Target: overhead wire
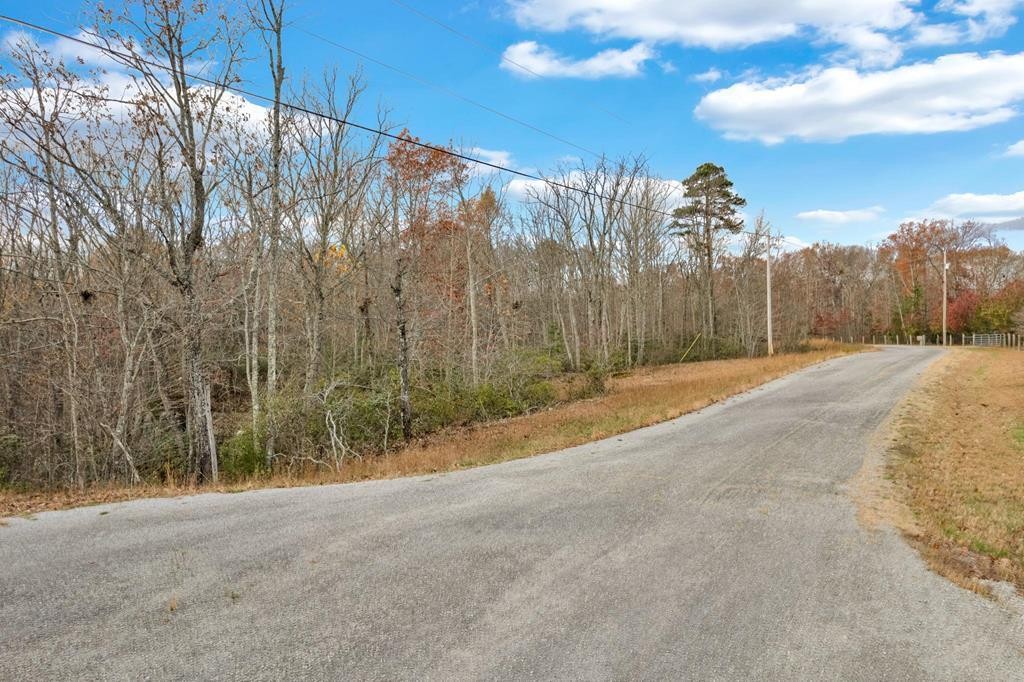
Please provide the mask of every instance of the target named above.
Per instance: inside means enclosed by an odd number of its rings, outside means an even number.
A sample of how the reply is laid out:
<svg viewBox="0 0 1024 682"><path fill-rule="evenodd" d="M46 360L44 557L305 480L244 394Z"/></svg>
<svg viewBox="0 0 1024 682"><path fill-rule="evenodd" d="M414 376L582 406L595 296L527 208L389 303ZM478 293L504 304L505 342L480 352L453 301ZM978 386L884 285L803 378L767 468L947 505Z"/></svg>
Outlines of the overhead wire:
<svg viewBox="0 0 1024 682"><path fill-rule="evenodd" d="M398 134L341 117L319 112L304 106L283 100L276 100L280 106L303 115L316 117L417 147L443 154L473 164L544 184L550 187L577 193L595 199L673 219L677 217L674 213L603 194L556 180L482 159L448 148L428 143L407 135ZM73 42L123 60L124 65L130 68L132 62L170 73L171 67L134 53L125 52L100 44L39 24L0 13L0 20L8 23ZM181 75L193 81L220 88L252 99L274 104L276 98L234 84L222 82L182 70ZM738 230L737 234L742 233L757 236L765 236L761 233L748 230Z"/></svg>
<svg viewBox="0 0 1024 682"><path fill-rule="evenodd" d="M294 26L295 30L353 55L365 61L372 63L389 70L405 78L439 91L448 96L464 102L556 141L600 159L601 154L548 131L528 122L466 96L445 86L429 80L376 58L324 36L299 26Z"/></svg>
<svg viewBox="0 0 1024 682"><path fill-rule="evenodd" d="M480 40L401 0L391 0L392 3L421 18L440 27L467 42L490 53L497 54L502 62L506 63L535 78L543 78L541 74L510 58L502 51ZM628 125L629 121L612 111L593 103L589 103L593 108Z"/></svg>

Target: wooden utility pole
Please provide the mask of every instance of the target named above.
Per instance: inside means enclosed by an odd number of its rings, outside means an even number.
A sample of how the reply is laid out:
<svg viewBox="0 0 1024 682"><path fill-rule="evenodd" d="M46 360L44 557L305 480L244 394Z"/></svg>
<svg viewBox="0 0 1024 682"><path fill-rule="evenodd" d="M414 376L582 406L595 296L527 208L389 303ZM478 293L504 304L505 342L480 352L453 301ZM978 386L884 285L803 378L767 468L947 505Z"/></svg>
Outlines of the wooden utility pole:
<svg viewBox="0 0 1024 682"><path fill-rule="evenodd" d="M767 352L768 356L774 355L773 332L772 291L771 262L771 257L772 237L770 232L769 234L766 261L766 294L767 298L766 303L767 339Z"/></svg>
<svg viewBox="0 0 1024 682"><path fill-rule="evenodd" d="M942 345L947 346L947 302L948 304L947 287L948 273L949 265L947 257L947 251L944 247L943 252L943 287L942 310Z"/></svg>

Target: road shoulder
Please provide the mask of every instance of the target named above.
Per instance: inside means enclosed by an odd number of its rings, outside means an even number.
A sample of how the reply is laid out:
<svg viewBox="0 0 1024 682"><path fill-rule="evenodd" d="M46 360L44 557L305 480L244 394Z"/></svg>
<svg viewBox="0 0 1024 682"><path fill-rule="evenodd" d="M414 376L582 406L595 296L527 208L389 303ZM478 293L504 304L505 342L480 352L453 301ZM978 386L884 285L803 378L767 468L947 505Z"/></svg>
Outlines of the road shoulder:
<svg viewBox="0 0 1024 682"><path fill-rule="evenodd" d="M1024 356L1012 350L953 349L928 366L914 387L892 411L876 434L861 469L849 484L862 526L877 531L887 527L896 529L934 571L962 587L995 598L1024 616L1024 533L1024 446L1014 440L1024 418L1017 396L1024 374Z"/></svg>

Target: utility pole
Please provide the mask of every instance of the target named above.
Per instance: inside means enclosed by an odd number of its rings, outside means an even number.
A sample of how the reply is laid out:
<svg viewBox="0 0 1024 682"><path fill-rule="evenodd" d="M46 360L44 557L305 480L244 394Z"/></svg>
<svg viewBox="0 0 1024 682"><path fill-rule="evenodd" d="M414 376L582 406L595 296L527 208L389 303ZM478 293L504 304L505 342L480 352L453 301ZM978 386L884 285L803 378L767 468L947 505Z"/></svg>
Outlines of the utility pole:
<svg viewBox="0 0 1024 682"><path fill-rule="evenodd" d="M766 308L767 328L767 352L768 356L774 355L773 333L772 292L771 261L772 236L769 232L766 260L766 280L767 302Z"/></svg>
<svg viewBox="0 0 1024 682"><path fill-rule="evenodd" d="M943 248L943 288L942 311L942 335L943 333L942 343L943 347L947 345L947 305L948 301L947 288L948 273L949 265L947 257L947 249Z"/></svg>

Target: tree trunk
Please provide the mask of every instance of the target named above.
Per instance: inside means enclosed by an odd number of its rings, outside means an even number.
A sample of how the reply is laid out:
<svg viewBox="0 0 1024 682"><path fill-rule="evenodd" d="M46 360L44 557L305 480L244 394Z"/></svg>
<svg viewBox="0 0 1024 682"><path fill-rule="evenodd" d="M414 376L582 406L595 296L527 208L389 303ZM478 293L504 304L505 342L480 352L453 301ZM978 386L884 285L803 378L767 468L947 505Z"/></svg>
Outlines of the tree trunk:
<svg viewBox="0 0 1024 682"><path fill-rule="evenodd" d="M123 365L118 414L114 428L110 430L112 441L112 461L116 461L118 450L123 454L131 485L139 484L141 480L129 449L125 444L128 416L131 394L137 373L135 350L138 343L141 330L132 341L128 340L122 317L121 330L125 348L125 361ZM119 312L123 313L120 309L124 306L119 302Z"/></svg>
<svg viewBox="0 0 1024 682"><path fill-rule="evenodd" d="M471 369L473 386L479 385L478 350L479 344L475 273L473 262L470 238L467 235L466 252L468 272L468 283L467 283L470 314L471 338Z"/></svg>
<svg viewBox="0 0 1024 682"><path fill-rule="evenodd" d="M325 316L325 297L321 288L314 291L314 309L309 317L306 362L304 377L304 393L310 395L318 373L323 344L322 337L322 329Z"/></svg>
<svg viewBox="0 0 1024 682"><path fill-rule="evenodd" d="M251 436L254 451L261 447L261 407L259 387L260 383L259 349L260 289L260 274L261 260L258 247L254 247L251 255L247 280L243 290L243 353L245 361L246 378L250 399Z"/></svg>
<svg viewBox="0 0 1024 682"><path fill-rule="evenodd" d="M267 286L267 369L266 386L267 408L267 435L265 443L265 467L270 471L275 447L274 399L277 391L278 310L278 290L281 210L281 165L282 161L281 94L284 77L282 46L284 3L276 4L272 1L264 8L271 36L270 60L274 94L270 128L271 146L269 252L269 262Z"/></svg>
<svg viewBox="0 0 1024 682"><path fill-rule="evenodd" d="M201 342L202 327L198 299L191 287L185 290L187 320L184 327L183 371L184 381L189 398L190 412L189 428L195 471L200 481L218 481L218 472L216 446L212 425L212 411L209 383L202 369Z"/></svg>
<svg viewBox="0 0 1024 682"><path fill-rule="evenodd" d="M399 345L398 350L398 363L400 378L400 405L403 437L406 441L410 441L412 437L412 413L410 391L409 366L409 352L406 305L403 289L404 279L404 265L399 261L392 287L392 291L396 305L397 314L396 319Z"/></svg>
<svg viewBox="0 0 1024 682"><path fill-rule="evenodd" d="M706 286L707 326L709 339L713 344L716 332L714 301L714 275L713 234L709 233L706 238L705 269Z"/></svg>

